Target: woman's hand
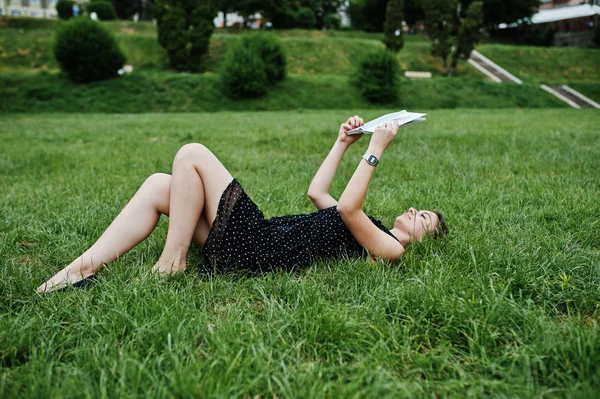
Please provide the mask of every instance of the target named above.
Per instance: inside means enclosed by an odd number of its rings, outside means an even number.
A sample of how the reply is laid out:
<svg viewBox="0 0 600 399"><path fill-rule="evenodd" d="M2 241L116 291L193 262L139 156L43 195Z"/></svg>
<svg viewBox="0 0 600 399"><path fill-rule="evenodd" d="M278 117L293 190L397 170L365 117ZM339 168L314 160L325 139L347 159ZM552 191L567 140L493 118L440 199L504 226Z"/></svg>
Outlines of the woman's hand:
<svg viewBox="0 0 600 399"><path fill-rule="evenodd" d="M350 117L345 123L341 124L338 137L338 141L348 145L350 145L354 143L362 137L363 133L350 135L345 133L357 127L364 125L363 119L356 115L354 117Z"/></svg>
<svg viewBox="0 0 600 399"><path fill-rule="evenodd" d="M370 141L369 148L373 150L377 150L383 152L390 144L396 136L399 125L398 121L393 121L393 122L384 124L377 126Z"/></svg>

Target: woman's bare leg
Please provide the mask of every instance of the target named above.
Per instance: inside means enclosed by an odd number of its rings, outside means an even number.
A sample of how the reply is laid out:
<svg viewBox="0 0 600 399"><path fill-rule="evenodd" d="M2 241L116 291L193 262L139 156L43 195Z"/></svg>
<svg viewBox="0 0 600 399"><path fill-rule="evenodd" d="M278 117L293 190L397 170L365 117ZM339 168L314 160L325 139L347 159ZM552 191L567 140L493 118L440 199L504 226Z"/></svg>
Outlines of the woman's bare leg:
<svg viewBox="0 0 600 399"><path fill-rule="evenodd" d="M171 176L167 174L158 173L149 177L94 245L80 256L37 289L38 293L59 289L94 274L103 268L104 264L113 261L127 252L150 235L157 223L161 214L169 215L169 203ZM208 223L203 216L198 222L193 237L195 242L203 246L209 231Z"/></svg>
<svg viewBox="0 0 600 399"><path fill-rule="evenodd" d="M170 204L172 176L166 174L158 173L149 177L94 245L71 263L38 288L38 292L52 291L77 282L101 270L104 264L116 260L149 236L155 227L161 214L170 215ZM200 193L205 204L200 217L191 221L184 220L184 224L196 222L193 231L193 241L202 247L206 239L215 217L220 198L224 190L233 178L221 163L208 149L198 144L191 144L183 147L176 158L177 168L192 178L192 183L201 176L203 189ZM169 232L178 233L179 223L169 223ZM178 179L178 186L186 187L185 179ZM196 174L185 173L191 168L196 169ZM173 209L186 208L184 201L184 206L175 206ZM180 190L176 190L180 196ZM171 237L171 243L175 238ZM188 242L185 252L189 246Z"/></svg>
<svg viewBox="0 0 600 399"><path fill-rule="evenodd" d="M160 193L158 189L164 187L163 180L169 175L155 174L148 178L99 239L89 249L45 283L38 287L38 292L48 291L62 288L94 274L102 268L103 264L113 261L127 252L144 239L153 231L160 217L159 209L165 200L165 194L168 202L168 192Z"/></svg>
<svg viewBox="0 0 600 399"><path fill-rule="evenodd" d="M197 223L202 213L208 222L210 228L214 220L222 193L233 179L233 177L210 150L199 144L187 144L180 149L174 159L171 184L169 214L169 224L166 242L162 254L152 270L164 274L172 274L186 269L186 258L189 247Z"/></svg>

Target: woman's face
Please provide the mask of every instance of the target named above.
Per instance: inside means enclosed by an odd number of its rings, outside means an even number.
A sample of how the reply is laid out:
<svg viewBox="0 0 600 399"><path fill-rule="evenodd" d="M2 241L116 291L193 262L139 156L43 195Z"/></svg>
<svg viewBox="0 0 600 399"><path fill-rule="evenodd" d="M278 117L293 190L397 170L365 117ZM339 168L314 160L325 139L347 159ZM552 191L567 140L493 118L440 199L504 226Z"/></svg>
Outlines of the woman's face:
<svg viewBox="0 0 600 399"><path fill-rule="evenodd" d="M431 211L423 210L417 210L414 208L409 208L409 210L395 219L394 227L404 232L408 233L412 240L421 241L427 232L433 233L438 224L439 220L437 214Z"/></svg>

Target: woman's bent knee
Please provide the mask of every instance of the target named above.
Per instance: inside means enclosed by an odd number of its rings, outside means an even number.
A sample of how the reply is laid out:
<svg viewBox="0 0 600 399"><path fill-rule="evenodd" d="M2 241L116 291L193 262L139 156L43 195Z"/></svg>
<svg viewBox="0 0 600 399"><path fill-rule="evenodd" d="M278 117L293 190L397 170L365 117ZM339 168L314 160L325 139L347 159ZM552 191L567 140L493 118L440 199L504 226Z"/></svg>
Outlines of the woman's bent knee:
<svg viewBox="0 0 600 399"><path fill-rule="evenodd" d="M154 189L163 188L170 185L171 175L164 173L154 173L145 179L144 185Z"/></svg>
<svg viewBox="0 0 600 399"><path fill-rule="evenodd" d="M147 178L141 188L149 198L155 205L155 206L161 210L168 209L170 197L171 179L171 175L163 173L155 173Z"/></svg>
<svg viewBox="0 0 600 399"><path fill-rule="evenodd" d="M211 154L210 150L202 144L196 143L190 143L186 144L180 148L175 157L174 163L189 162L196 162L201 159L208 154Z"/></svg>

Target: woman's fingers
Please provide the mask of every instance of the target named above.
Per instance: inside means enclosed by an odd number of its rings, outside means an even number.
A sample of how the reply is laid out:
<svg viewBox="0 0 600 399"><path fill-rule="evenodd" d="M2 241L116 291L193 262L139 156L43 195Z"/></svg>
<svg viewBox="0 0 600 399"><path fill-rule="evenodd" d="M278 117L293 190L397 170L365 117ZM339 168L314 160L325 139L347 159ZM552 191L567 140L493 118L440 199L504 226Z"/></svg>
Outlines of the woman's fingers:
<svg viewBox="0 0 600 399"><path fill-rule="evenodd" d="M356 127L364 125L364 120L357 115L354 116L349 118L348 119L346 123L350 124L352 127Z"/></svg>
<svg viewBox="0 0 600 399"><path fill-rule="evenodd" d="M393 122L385 123L381 124L376 127L379 129L385 129L390 131L395 134L397 131L399 127L399 122L397 121L391 121Z"/></svg>

